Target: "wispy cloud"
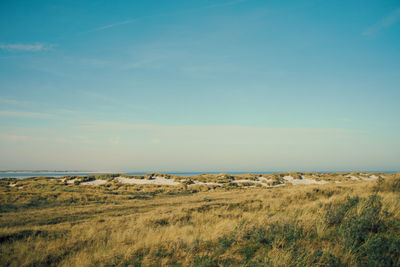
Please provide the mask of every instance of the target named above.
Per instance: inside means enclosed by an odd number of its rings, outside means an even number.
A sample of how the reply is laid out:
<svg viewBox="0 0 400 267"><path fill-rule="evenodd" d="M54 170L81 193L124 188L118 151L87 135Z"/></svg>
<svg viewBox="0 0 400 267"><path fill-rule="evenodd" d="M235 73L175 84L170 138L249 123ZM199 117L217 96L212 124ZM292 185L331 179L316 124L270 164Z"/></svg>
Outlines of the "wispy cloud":
<svg viewBox="0 0 400 267"><path fill-rule="evenodd" d="M0 140L7 141L7 142L20 141L26 141L33 140L30 137L26 136L12 134L4 133L0 133Z"/></svg>
<svg viewBox="0 0 400 267"><path fill-rule="evenodd" d="M141 60L140 60L126 64L121 65L121 69L126 70L138 68L150 68L156 66L158 66L159 65L154 63L161 61L163 59L168 58L168 55L159 56L155 55L151 56L148 57L148 58Z"/></svg>
<svg viewBox="0 0 400 267"><path fill-rule="evenodd" d="M0 141L11 142L18 142L22 141L27 142L35 142L56 143L65 143L70 144L75 143L84 144L88 144L88 143L84 137L74 136L67 137L61 136L44 136L44 133L41 134L41 136L33 135L22 135L11 133L0 133Z"/></svg>
<svg viewBox="0 0 400 267"><path fill-rule="evenodd" d="M14 105L18 105L23 106L21 105L26 105L30 102L26 101L23 101L11 99L3 97L0 96L0 102L1 104Z"/></svg>
<svg viewBox="0 0 400 267"><path fill-rule="evenodd" d="M51 114L35 112L14 111L5 110L0 110L0 116L11 117L18 117L37 118L49 118L53 117Z"/></svg>
<svg viewBox="0 0 400 267"><path fill-rule="evenodd" d="M385 28L389 27L395 24L400 21L400 8L397 8L388 15L381 20L375 24L369 27L362 32L362 35L367 36L374 34Z"/></svg>
<svg viewBox="0 0 400 267"><path fill-rule="evenodd" d="M112 63L108 61L102 59L90 58L83 58L79 60L83 65L98 68L102 68L111 65Z"/></svg>
<svg viewBox="0 0 400 267"><path fill-rule="evenodd" d="M105 30L111 28L118 26L132 23L138 20L136 19L129 19L131 20L127 20L119 22L118 22L111 24L106 25L87 31L89 32L93 32Z"/></svg>
<svg viewBox="0 0 400 267"><path fill-rule="evenodd" d="M187 9L189 10L183 10L180 12L171 13L167 13L156 15L143 17L135 19L131 19L118 22L98 27L94 29L88 31L85 33L101 31L112 28L118 26L128 24L135 22L139 20L151 18L156 17L173 15L181 13L185 13L195 11L191 9ZM231 1L214 4L200 8L201 9L207 9L216 8L235 5L244 2L248 0L233 0Z"/></svg>
<svg viewBox="0 0 400 267"><path fill-rule="evenodd" d="M246 1L248 0L235 0L231 1L222 3L214 4L204 7L206 8L213 8L229 6L235 5Z"/></svg>
<svg viewBox="0 0 400 267"><path fill-rule="evenodd" d="M38 52L51 49L53 46L54 45L41 43L29 44L24 44L18 43L10 44L0 43L0 50L13 51L17 51L34 52Z"/></svg>

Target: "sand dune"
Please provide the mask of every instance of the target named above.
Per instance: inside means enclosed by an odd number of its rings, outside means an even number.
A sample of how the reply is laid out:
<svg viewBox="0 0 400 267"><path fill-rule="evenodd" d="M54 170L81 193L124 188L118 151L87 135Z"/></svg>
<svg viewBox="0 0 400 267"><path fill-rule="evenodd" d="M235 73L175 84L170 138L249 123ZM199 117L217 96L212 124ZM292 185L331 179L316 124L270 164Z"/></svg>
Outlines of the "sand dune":
<svg viewBox="0 0 400 267"><path fill-rule="evenodd" d="M302 179L295 179L291 176L284 176L283 179L288 182L294 185L307 184L327 184L328 182L323 180L319 181L312 179L306 178L306 176L302 176Z"/></svg>
<svg viewBox="0 0 400 267"><path fill-rule="evenodd" d="M102 185L107 183L107 180L92 180L94 181L83 182L79 184L82 185L92 185L97 186Z"/></svg>
<svg viewBox="0 0 400 267"><path fill-rule="evenodd" d="M150 180L144 179L139 179L131 178L117 177L116 180L121 183L126 184L148 184L161 185L165 185L176 186L182 184L180 183L175 181L171 179L167 179L162 177L152 177L154 178Z"/></svg>

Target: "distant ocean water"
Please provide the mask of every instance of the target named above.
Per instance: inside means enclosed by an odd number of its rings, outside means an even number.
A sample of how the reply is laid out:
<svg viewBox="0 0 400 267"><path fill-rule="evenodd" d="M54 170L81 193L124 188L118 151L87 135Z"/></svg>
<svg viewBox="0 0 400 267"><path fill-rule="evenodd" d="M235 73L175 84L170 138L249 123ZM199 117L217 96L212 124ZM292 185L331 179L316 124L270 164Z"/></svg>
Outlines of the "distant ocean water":
<svg viewBox="0 0 400 267"><path fill-rule="evenodd" d="M27 172L21 173L14 172L16 173L0 173L0 178L24 178L44 176L45 177L62 177L68 175L76 175L81 176L99 174L107 174L111 172L104 172L104 173L99 172L93 173L95 172L52 172L38 173L40 172L32 173ZM166 173L172 175L176 175L188 177L206 173L209 174L214 174L225 173L234 174L257 173L277 173L275 172L155 172L158 173ZM154 172L119 172L124 173L130 175L142 175ZM119 173L117 172L112 172L113 173Z"/></svg>
<svg viewBox="0 0 400 267"><path fill-rule="evenodd" d="M43 173L37 173L39 172L33 173L26 172L22 173L0 173L0 178L22 178L37 177L41 176L50 177L60 177L68 175L79 175L81 176L93 174L95 173L91 173L79 172L80 173L70 172L66 173L60 172L53 173L49 172Z"/></svg>
<svg viewBox="0 0 400 267"><path fill-rule="evenodd" d="M61 177L69 175L75 175L82 176L98 174L102 174L119 173L117 172L103 172L105 173L99 172L52 172L38 173L40 172L32 173L26 172L20 173L14 172L6 173L2 172L4 173L0 173L0 178L17 178L21 179L24 178L44 176L45 177ZM155 173L166 173L172 175L176 175L183 176L187 177L194 176L201 174L213 174L226 173L234 175L247 174L247 173L266 174L286 172L287 171L277 171L273 172L269 171L258 171L236 172L223 171L213 172L160 172ZM154 172L119 172L124 173L130 175L142 175ZM362 172L366 172L387 173L395 173L398 171L359 171ZM317 172L323 173L326 171L314 171ZM351 172L349 171L335 171L338 172ZM336 172L334 171L327 171L330 172Z"/></svg>

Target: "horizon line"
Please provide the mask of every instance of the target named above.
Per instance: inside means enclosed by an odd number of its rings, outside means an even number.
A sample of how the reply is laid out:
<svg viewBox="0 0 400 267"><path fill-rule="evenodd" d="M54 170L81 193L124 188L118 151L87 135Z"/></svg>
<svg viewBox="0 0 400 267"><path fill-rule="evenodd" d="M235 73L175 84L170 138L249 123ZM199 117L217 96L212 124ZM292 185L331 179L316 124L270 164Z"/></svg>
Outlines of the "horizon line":
<svg viewBox="0 0 400 267"><path fill-rule="evenodd" d="M31 170L27 169L23 170L16 170L9 169L7 170L0 170L0 173L84 173L105 174L111 173L140 174L161 173L168 174L172 173L176 174L183 173L207 173L211 174L224 173L243 173L241 174L250 173L273 173L300 172L323 173L336 173L359 172L364 172L377 173L381 172L386 173L395 173L400 172L400 170L367 170L363 169L343 170L228 170L203 170L199 171L193 170L189 171L159 170L154 170L122 171L124 170L117 171L113 171L75 170L48 170L44 169L38 170Z"/></svg>

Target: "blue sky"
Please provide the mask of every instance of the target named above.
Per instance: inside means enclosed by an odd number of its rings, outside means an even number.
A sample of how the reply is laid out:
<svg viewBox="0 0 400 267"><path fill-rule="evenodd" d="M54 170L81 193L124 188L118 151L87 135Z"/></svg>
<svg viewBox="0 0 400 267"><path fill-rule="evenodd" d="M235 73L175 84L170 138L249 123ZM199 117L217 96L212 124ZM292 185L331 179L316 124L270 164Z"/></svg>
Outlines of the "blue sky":
<svg viewBox="0 0 400 267"><path fill-rule="evenodd" d="M284 1L239 0L147 1L47 1L3 1L0 5L0 169L83 169L110 171L185 171L374 170L399 170L400 162L400 3L396 1Z"/></svg>

